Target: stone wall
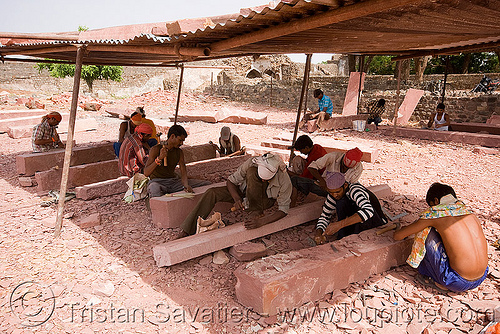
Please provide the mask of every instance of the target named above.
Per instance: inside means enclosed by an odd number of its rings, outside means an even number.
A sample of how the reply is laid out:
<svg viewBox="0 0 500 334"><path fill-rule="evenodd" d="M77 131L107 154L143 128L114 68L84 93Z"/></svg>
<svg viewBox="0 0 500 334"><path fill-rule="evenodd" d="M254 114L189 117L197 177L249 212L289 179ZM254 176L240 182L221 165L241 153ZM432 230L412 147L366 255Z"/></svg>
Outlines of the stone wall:
<svg viewBox="0 0 500 334"><path fill-rule="evenodd" d="M222 85L213 86L213 94L223 96L235 101L264 104L296 110L299 103L301 87L301 80L297 80L285 82L273 81L271 95L271 81L267 79L239 80L229 80ZM447 90L446 102L447 110L453 121L462 122L477 122L484 123L493 113L500 114L500 96L497 92L493 94L481 94L468 92L481 80L482 74L473 74L471 75L451 75L447 78L453 85L454 90ZM307 99L307 107L311 110L317 110L317 100L313 98L312 93L314 89L321 88L333 101L335 113L341 113L347 88L348 77L311 76ZM395 108L397 81L393 76L368 76L365 82L364 91L360 101L362 106L373 99L384 98L386 102L386 117L392 116ZM439 101L437 93L432 93L426 90L410 121L418 121L427 119ZM431 75L424 78L424 84L416 85L410 81L401 83L401 89L400 104L408 88L424 89L428 82L442 79L443 75ZM498 74L491 74L491 77L496 78Z"/></svg>

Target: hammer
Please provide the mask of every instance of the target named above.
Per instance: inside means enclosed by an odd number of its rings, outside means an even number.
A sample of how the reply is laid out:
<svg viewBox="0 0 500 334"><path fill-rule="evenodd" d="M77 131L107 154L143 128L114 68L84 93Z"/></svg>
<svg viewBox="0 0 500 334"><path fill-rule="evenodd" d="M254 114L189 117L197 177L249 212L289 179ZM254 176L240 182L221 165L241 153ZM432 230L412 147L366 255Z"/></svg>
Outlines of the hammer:
<svg viewBox="0 0 500 334"><path fill-rule="evenodd" d="M401 228L401 224L398 222L391 224L383 228L376 232L377 235L380 235L387 232L395 229L398 230Z"/></svg>

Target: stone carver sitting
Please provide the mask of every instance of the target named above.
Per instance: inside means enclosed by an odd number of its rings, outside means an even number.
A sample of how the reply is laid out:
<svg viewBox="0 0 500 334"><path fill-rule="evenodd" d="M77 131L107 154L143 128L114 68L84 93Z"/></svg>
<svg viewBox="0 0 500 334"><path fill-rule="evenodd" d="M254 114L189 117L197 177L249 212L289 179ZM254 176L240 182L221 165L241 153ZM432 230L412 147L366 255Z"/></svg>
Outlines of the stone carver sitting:
<svg viewBox="0 0 500 334"><path fill-rule="evenodd" d="M150 138L152 133L152 128L147 124L143 123L136 127L135 128L134 133L126 138L121 145L119 156L119 164L120 172L125 176L131 177L136 173L142 173L148 157L147 152L144 146Z"/></svg>
<svg viewBox="0 0 500 334"><path fill-rule="evenodd" d="M41 123L37 125L33 128L32 137L32 142L33 152L44 152L53 149L66 147L62 143L56 130L58 125L62 121L62 116L57 112L52 112L42 117Z"/></svg>
<svg viewBox="0 0 500 334"><path fill-rule="evenodd" d="M326 184L328 191L328 195L324 204L322 213L316 225L315 242L320 245L326 241L326 236L336 234L336 239L340 239L351 234L357 234L362 231L376 227L387 223L387 219L383 213L378 199L375 195L359 183L350 183L345 181L344 174L337 172L333 173L326 171ZM336 210L338 222L331 222L332 215Z"/></svg>
<svg viewBox="0 0 500 334"><path fill-rule="evenodd" d="M204 180L188 179L186 166L182 149L180 148L187 136L186 130L181 125L174 125L170 127L167 135L168 139L162 144L158 144L150 149L149 156L144 169L144 175L149 177L148 190L149 197L157 197L162 196L168 193L172 193L180 191L184 189L187 192L193 192L192 187L197 187L210 184L210 182ZM180 177L175 171L177 165L179 165Z"/></svg>
<svg viewBox="0 0 500 334"><path fill-rule="evenodd" d="M394 233L394 240L401 240L415 233L412 251L407 261L409 265L417 269L420 274L432 278L438 288L451 290L457 292L473 289L481 284L488 274L488 258L487 243L479 219L460 201L456 197L455 191L450 186L434 182L429 189L426 196L426 201L430 207L422 213L420 219Z"/></svg>
<svg viewBox="0 0 500 334"><path fill-rule="evenodd" d="M212 141L208 142L213 145L218 152L219 152L221 157L226 156L232 156L244 154L244 148L241 147L241 143L239 137L231 132L230 128L224 125L221 129L219 140L219 145L214 144Z"/></svg>
<svg viewBox="0 0 500 334"><path fill-rule="evenodd" d="M229 177L225 186L210 188L203 195L195 207L181 225L182 230L178 237L183 237L196 232L196 225L198 217L206 219L217 202L225 202L234 203L234 210L243 210L251 212L250 219L244 224L247 229L257 228L285 217L288 213L292 188L291 182L286 170L286 166L279 156L269 153L248 160L239 167L236 172ZM279 209L271 214L263 215L263 211L273 206L276 201ZM247 208L243 203L245 196L248 204Z"/></svg>
<svg viewBox="0 0 500 334"><path fill-rule="evenodd" d="M439 103L436 108L436 112L432 113L428 122L427 127L431 129L434 122L434 129L440 131L448 131L449 129L450 123L450 119L448 114L444 112L445 108L445 106L443 103Z"/></svg>

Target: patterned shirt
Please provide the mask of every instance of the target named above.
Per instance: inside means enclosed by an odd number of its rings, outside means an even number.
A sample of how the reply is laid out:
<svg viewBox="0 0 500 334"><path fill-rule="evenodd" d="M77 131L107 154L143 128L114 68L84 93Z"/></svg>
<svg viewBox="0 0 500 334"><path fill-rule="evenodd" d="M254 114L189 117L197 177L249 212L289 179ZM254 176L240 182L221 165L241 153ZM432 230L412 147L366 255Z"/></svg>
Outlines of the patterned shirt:
<svg viewBox="0 0 500 334"><path fill-rule="evenodd" d="M120 171L124 176L132 177L136 173L141 171L144 167L148 157L143 147L139 134L135 133L126 138L123 142L120 149L119 160L119 165Z"/></svg>
<svg viewBox="0 0 500 334"><path fill-rule="evenodd" d="M326 113L330 115L331 116L333 112L333 105L331 99L327 96L323 94L323 97L320 99L318 99L318 104L320 112L321 110L322 112L325 107L327 108Z"/></svg>
<svg viewBox="0 0 500 334"><path fill-rule="evenodd" d="M345 195L349 199L355 202L358 209L357 213L361 218L363 223L364 222L374 216L374 209L369 199L369 195L365 187L358 183L349 184ZM336 202L334 198L329 194L328 194L325 202L323 206L323 210L317 222L316 229L320 229L324 232L330 221L332 216L336 209Z"/></svg>
<svg viewBox="0 0 500 334"><path fill-rule="evenodd" d="M51 126L46 118L41 123L37 125L33 128L32 137L32 142L33 152L37 153L40 152L44 152L52 149L57 148L57 143L53 142L49 144L39 145L35 144L35 141L40 140L48 140L53 138L57 132L56 130L57 126Z"/></svg>
<svg viewBox="0 0 500 334"><path fill-rule="evenodd" d="M371 102L368 107L368 111L370 115L369 117L372 118L380 117L385 111L385 105L381 106L378 105L378 100L375 100Z"/></svg>
<svg viewBox="0 0 500 334"><path fill-rule="evenodd" d="M310 163L309 168L315 169L319 171L324 169L331 172L342 172L340 170L344 154L343 152L330 152L322 157ZM358 162L353 168L349 168L344 174L346 181L350 183L354 183L358 182L363 170L362 162Z"/></svg>

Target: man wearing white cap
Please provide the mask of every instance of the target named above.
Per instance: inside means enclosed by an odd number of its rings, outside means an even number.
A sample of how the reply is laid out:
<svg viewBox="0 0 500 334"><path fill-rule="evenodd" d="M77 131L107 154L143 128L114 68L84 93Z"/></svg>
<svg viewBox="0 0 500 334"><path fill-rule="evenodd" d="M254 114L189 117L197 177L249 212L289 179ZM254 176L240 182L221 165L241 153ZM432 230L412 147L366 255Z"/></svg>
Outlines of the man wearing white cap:
<svg viewBox="0 0 500 334"><path fill-rule="evenodd" d="M198 215L206 219L217 202L226 202L233 203L236 210L252 211L251 218L244 224L247 229L257 228L275 221L284 217L288 214L292 189L291 181L288 175L286 166L279 156L269 153L248 160L239 167L237 171L228 178L226 186L211 188L206 191L196 206L181 225L182 230L178 237L182 237L195 233ZM276 201L279 210L269 215L263 215L263 211L273 206ZM248 207L244 207L243 200L245 196L248 201Z"/></svg>
<svg viewBox="0 0 500 334"><path fill-rule="evenodd" d="M315 241L318 245L326 242L326 236L336 234L337 240L351 234L357 234L362 231L376 227L387 223L387 219L383 213L379 201L375 195L359 183L347 183L343 173L337 172L330 172L326 171L326 185L328 190L328 194L321 214L316 226ZM336 210L338 221L330 223L331 219Z"/></svg>
<svg viewBox="0 0 500 334"><path fill-rule="evenodd" d="M240 140L238 136L232 133L229 127L225 126L221 128L221 131L219 141L219 146L215 144L211 141L209 143L213 145L220 154L220 156L231 156L238 155L244 153L242 149Z"/></svg>

